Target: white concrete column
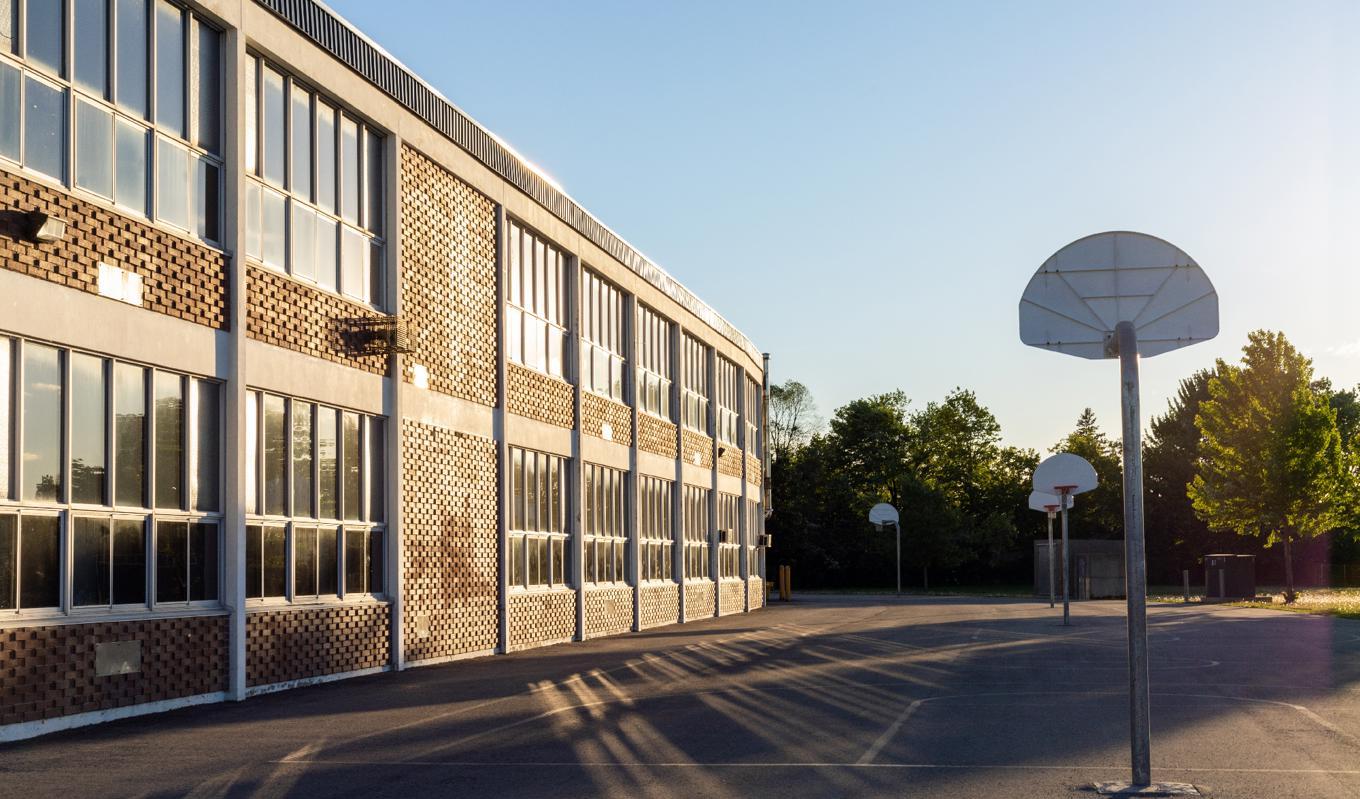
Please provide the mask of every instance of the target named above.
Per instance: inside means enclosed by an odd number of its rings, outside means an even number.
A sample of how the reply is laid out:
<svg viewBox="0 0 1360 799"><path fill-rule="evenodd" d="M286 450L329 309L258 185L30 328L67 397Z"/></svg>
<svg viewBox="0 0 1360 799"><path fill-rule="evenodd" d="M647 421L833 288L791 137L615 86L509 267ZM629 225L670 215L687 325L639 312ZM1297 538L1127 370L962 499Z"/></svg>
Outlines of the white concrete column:
<svg viewBox="0 0 1360 799"><path fill-rule="evenodd" d="M577 629L575 641L585 640L584 577L584 541L583 510L584 496L583 483L584 465L582 461L582 394L580 361L583 301L581 288L583 275L581 259L574 254L569 256L568 281L568 344L563 356L565 362L563 373L573 384L574 425L571 436L571 457L568 467L567 494L569 498L568 527L569 537L567 546L571 552L571 582L575 591Z"/></svg>
<svg viewBox="0 0 1360 799"><path fill-rule="evenodd" d="M511 484L509 473L510 465L506 427L508 409L507 402L506 284L509 225L504 206L497 204L496 209L497 242L496 263L496 352L497 362L496 407L493 414L493 433L496 443L498 463L498 505L497 522L499 555L498 590L498 652L509 652L509 634L508 533Z"/></svg>
<svg viewBox="0 0 1360 799"><path fill-rule="evenodd" d="M672 527L674 544L672 548L673 566L673 577L678 584L678 619L682 624L685 619L685 575L683 498L684 490L683 462L683 412L681 406L683 377L681 347L684 339L679 323L671 323L669 331L671 344L670 351L670 370L672 377L670 389L670 401L671 417L676 425L676 442L675 477L672 494Z"/></svg>
<svg viewBox="0 0 1360 799"><path fill-rule="evenodd" d="M390 356L388 372L384 387L384 411L388 421L385 440L386 496L386 581L385 590L390 606L390 664L395 671L405 668L403 612L403 531L402 527L403 461L402 431L404 355L397 353ZM403 314L401 291L402 280L401 259L402 250L400 189L401 175L401 140L394 131L387 136L384 157L386 162L385 177L386 219L387 242L384 252L386 261L384 271L387 283L387 309L394 317Z"/></svg>
<svg viewBox="0 0 1360 799"><path fill-rule="evenodd" d="M625 398L630 408L632 434L629 455L629 478L625 481L626 527L630 550L628 572L631 576L634 597L632 631L641 630L641 587L643 580L641 569L640 508L641 497L639 463L639 404L636 361L637 353L637 297L630 294L624 294L624 324Z"/></svg>

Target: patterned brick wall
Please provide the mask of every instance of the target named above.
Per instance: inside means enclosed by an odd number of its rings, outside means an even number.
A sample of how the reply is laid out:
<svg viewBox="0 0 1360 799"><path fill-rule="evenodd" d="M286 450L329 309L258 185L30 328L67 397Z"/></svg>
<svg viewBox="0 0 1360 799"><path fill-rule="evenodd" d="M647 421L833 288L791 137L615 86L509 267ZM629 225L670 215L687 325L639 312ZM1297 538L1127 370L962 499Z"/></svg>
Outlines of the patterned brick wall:
<svg viewBox="0 0 1360 799"><path fill-rule="evenodd" d="M714 439L688 429L682 429L682 443L683 447L680 457L686 463L709 469L713 468L713 449Z"/></svg>
<svg viewBox="0 0 1360 799"><path fill-rule="evenodd" d="M760 459L749 455L745 457L746 467L746 471L745 478L747 482L758 486L762 485L762 463Z"/></svg>
<svg viewBox="0 0 1360 799"><path fill-rule="evenodd" d="M718 472L738 478L743 477L743 465L744 457L741 451L732 445L720 445L724 449L723 453L718 459Z"/></svg>
<svg viewBox="0 0 1360 799"><path fill-rule="evenodd" d="M604 423L610 424L612 436L609 440L625 446L632 446L632 427L631 410L626 406L589 392L582 392L582 432L587 435L603 438L601 427Z"/></svg>
<svg viewBox="0 0 1360 799"><path fill-rule="evenodd" d="M387 374L388 357L384 355L356 355L348 352L345 338L346 320L382 316L370 308L347 300L335 294L317 289L269 269L247 265L247 334L249 338L378 375Z"/></svg>
<svg viewBox="0 0 1360 799"><path fill-rule="evenodd" d="M638 446L642 450L673 459L677 457L677 429L676 425L646 413L640 413L638 425Z"/></svg>
<svg viewBox="0 0 1360 799"><path fill-rule="evenodd" d="M734 580L724 580L719 584L718 595L719 607L718 605L719 615L726 615L743 612L745 608L747 585L739 579Z"/></svg>
<svg viewBox="0 0 1360 799"><path fill-rule="evenodd" d="M684 596L685 622L705 618L710 618L716 615L716 599L715 584L710 580L684 583Z"/></svg>
<svg viewBox="0 0 1360 799"><path fill-rule="evenodd" d="M229 329L227 258L222 252L18 175L0 170L0 220L0 267L97 295L97 266L100 260L143 277L143 308L216 329ZM16 214L37 209L68 223L66 237L57 243L35 245L19 239Z"/></svg>
<svg viewBox="0 0 1360 799"><path fill-rule="evenodd" d="M577 630L576 619L576 595L574 591L556 591L512 594L509 603L508 634L508 650L517 650L574 638Z"/></svg>
<svg viewBox="0 0 1360 799"><path fill-rule="evenodd" d="M34 721L222 691L228 688L228 617L211 616L0 629L0 725ZM141 669L139 673L95 677L95 648L98 643L141 640Z"/></svg>
<svg viewBox="0 0 1360 799"><path fill-rule="evenodd" d="M765 606L765 602L766 592L763 578L754 576L748 579L748 600L751 611Z"/></svg>
<svg viewBox="0 0 1360 799"><path fill-rule="evenodd" d="M640 627L645 628L678 623L679 617L679 598L678 585L673 582L659 585L644 585L640 590Z"/></svg>
<svg viewBox="0 0 1360 799"><path fill-rule="evenodd" d="M498 477L496 444L490 440L403 419L403 638L407 660L414 661L493 650L498 643Z"/></svg>
<svg viewBox="0 0 1360 799"><path fill-rule="evenodd" d="M403 146L401 156L402 307L415 351L405 361L405 380L412 383L415 364L428 369L430 389L489 406L496 404L497 355L496 342L496 231L495 204L415 150Z"/></svg>
<svg viewBox="0 0 1360 799"><path fill-rule="evenodd" d="M386 666L390 663L390 606L375 604L272 610L248 613L247 618L247 650L246 659L247 685L251 687Z"/></svg>
<svg viewBox="0 0 1360 799"><path fill-rule="evenodd" d="M633 623L633 589L625 586L611 588L587 589L584 598L585 620L585 638L617 634L630 631Z"/></svg>
<svg viewBox="0 0 1360 799"><path fill-rule="evenodd" d="M570 384L511 362L507 367L507 406L511 413L561 427L570 428L575 427L574 400L574 389Z"/></svg>

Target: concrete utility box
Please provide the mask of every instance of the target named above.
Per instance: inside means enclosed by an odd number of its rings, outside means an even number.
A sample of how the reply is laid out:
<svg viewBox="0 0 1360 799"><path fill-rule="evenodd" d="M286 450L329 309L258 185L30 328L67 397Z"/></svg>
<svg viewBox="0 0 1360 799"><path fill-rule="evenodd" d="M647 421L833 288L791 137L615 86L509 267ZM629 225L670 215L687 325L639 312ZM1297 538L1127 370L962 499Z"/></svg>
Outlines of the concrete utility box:
<svg viewBox="0 0 1360 799"><path fill-rule="evenodd" d="M1250 599L1256 596L1255 575L1255 555L1219 554L1204 555L1205 574L1206 576L1205 599Z"/></svg>
<svg viewBox="0 0 1360 799"><path fill-rule="evenodd" d="M1124 565L1124 542L1117 540L1075 540L1069 539L1069 595L1071 599L1097 599L1122 598L1126 595ZM1047 541L1035 541L1034 556L1035 595L1044 598L1049 596L1048 580ZM1061 540L1055 540L1053 546L1055 585L1054 595L1061 597Z"/></svg>

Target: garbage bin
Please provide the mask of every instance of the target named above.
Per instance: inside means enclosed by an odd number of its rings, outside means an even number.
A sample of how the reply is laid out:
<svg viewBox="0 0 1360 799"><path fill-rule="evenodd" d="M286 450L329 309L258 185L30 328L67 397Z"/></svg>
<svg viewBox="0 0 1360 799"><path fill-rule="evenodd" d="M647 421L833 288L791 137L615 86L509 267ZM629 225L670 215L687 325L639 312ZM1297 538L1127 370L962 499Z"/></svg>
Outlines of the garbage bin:
<svg viewBox="0 0 1360 799"><path fill-rule="evenodd" d="M1206 583L1204 595L1206 600L1237 600L1254 598L1256 594L1254 568L1255 555L1219 554L1213 554L1204 556Z"/></svg>

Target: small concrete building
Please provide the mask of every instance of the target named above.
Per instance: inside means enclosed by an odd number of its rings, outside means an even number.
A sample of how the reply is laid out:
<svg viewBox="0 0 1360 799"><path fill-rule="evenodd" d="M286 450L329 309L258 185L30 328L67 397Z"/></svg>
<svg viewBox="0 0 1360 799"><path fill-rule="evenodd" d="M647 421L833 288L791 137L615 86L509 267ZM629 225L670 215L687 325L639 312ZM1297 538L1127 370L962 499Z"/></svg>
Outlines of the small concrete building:
<svg viewBox="0 0 1360 799"><path fill-rule="evenodd" d="M1124 542L1120 540L1107 540L1069 539L1069 599L1093 599L1122 598L1126 596L1124 564ZM1049 597L1048 540L1036 540L1034 548L1034 575L1035 595L1044 598ZM1053 570L1056 596L1061 597L1061 541L1055 538L1053 545Z"/></svg>
<svg viewBox="0 0 1360 799"><path fill-rule="evenodd" d="M739 330L343 19L312 0L13 1L0 3L0 740L322 681L621 633L757 609L764 603L765 379L763 354Z"/></svg>

